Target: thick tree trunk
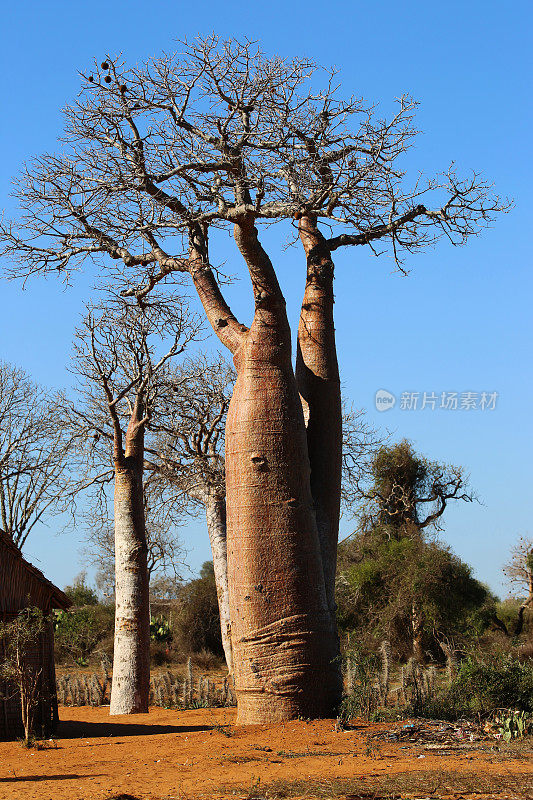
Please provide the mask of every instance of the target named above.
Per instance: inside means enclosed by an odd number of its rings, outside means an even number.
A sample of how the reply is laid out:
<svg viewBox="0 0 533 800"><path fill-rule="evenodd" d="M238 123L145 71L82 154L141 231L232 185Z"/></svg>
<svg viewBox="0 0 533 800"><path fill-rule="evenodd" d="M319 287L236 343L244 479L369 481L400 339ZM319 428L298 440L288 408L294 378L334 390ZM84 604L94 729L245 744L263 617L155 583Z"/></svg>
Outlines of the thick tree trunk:
<svg viewBox="0 0 533 800"><path fill-rule="evenodd" d="M235 684L240 725L290 720L299 716L320 717L333 715L342 693L337 644L326 599L323 567L310 486L310 469L303 413L291 361L291 339L284 301L272 266L258 239L252 219L244 216L234 228L235 239L249 269L255 300L255 316L249 331L237 322L220 295L211 287L212 279L200 235L192 250L192 276L211 324L221 339L233 352L237 378L227 416L225 449L228 569L229 596Z"/></svg>
<svg viewBox="0 0 533 800"><path fill-rule="evenodd" d="M340 381L336 350L333 309L334 300L333 289L334 267L329 250L313 218L304 215L299 222L300 236L307 258L307 271L306 284L299 322L296 364L296 379L303 406L311 471L311 487L320 541L328 606L333 617L335 613L335 581L339 527L342 462L342 415Z"/></svg>
<svg viewBox="0 0 533 800"><path fill-rule="evenodd" d="M226 511L226 505L225 498L209 493L205 500L207 526L211 547L220 619L222 642L229 675L233 674L233 658L231 638L231 630L228 583L227 546Z"/></svg>
<svg viewBox="0 0 533 800"><path fill-rule="evenodd" d="M304 716L331 716L340 697L335 667L336 643L331 633L317 532L309 486L309 468L302 412L290 360L289 345L279 346L288 335L268 313L257 314L248 339L234 359L238 375L228 414L226 433L226 461L228 536L228 570L235 680L238 703L238 722L242 724L278 721Z"/></svg>
<svg viewBox="0 0 533 800"><path fill-rule="evenodd" d="M116 600L114 654L110 711L110 715L148 713L150 672L150 638L149 589L143 495L143 429L132 416L126 437L126 455L115 459L115 491L114 495Z"/></svg>

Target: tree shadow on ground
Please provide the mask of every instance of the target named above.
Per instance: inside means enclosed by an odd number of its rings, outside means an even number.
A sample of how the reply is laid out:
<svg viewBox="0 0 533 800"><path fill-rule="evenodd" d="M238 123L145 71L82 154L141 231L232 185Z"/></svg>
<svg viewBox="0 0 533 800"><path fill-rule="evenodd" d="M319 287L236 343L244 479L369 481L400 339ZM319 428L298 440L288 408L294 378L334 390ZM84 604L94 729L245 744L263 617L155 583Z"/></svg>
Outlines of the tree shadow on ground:
<svg viewBox="0 0 533 800"><path fill-rule="evenodd" d="M96 777L103 777L103 774L99 775L62 774L48 775L13 776L5 777L0 777L0 783L31 782L44 781L61 780L93 778Z"/></svg>
<svg viewBox="0 0 533 800"><path fill-rule="evenodd" d="M140 736L169 734L192 733L212 730L212 726L198 725L174 725L113 722L69 721L61 721L56 736L57 740L66 739L97 738L125 736Z"/></svg>

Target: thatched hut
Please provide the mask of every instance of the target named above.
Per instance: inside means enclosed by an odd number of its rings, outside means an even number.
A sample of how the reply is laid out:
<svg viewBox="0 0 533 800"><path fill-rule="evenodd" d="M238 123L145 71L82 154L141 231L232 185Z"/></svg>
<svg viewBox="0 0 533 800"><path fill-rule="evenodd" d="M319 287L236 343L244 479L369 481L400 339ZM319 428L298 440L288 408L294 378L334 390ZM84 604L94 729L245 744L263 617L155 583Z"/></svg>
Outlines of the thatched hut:
<svg viewBox="0 0 533 800"><path fill-rule="evenodd" d="M53 627L51 613L53 608L66 609L71 605L69 598L59 589L44 577L41 571L25 560L11 538L0 529L0 620L7 622L12 621L22 609L30 606L39 608L49 617L45 632L32 655L41 670L37 719L37 730L49 734L55 729L58 719L53 640ZM0 681L0 740L12 740L24 736L19 695L15 688ZM3 653L2 643L0 640L0 661Z"/></svg>

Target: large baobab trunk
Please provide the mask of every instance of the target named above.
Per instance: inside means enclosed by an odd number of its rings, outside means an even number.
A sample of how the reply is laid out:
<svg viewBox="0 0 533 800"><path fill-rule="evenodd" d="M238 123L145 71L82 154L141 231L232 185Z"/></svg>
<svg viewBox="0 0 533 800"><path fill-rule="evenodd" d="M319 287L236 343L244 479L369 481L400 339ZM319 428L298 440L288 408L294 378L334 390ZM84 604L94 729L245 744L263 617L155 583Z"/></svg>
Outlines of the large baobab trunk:
<svg viewBox="0 0 533 800"><path fill-rule="evenodd" d="M234 665L239 723L278 721L303 716L330 716L339 697L332 662L337 656L327 606L318 539L309 486L309 469L302 412L290 360L290 345L287 340L282 348L281 338L289 340L288 326L283 332L267 310L257 314L248 339L234 359L238 375L229 410L226 431L226 464L228 528L228 568Z"/></svg>
<svg viewBox="0 0 533 800"><path fill-rule="evenodd" d="M228 573L235 680L240 724L287 720L301 715L314 717L331 715L340 697L336 642L327 605L321 556L310 488L310 470L302 408L291 363L291 337L283 298L266 253L260 247L254 226L243 229L236 226L236 240L249 266L256 299L254 322L234 355L237 378L228 413L226 429L226 462Z"/></svg>
<svg viewBox="0 0 533 800"><path fill-rule="evenodd" d="M327 601L333 620L335 615L335 580L339 527L342 461L342 416L340 382L336 350L333 311L333 289L334 267L329 249L313 218L304 215L299 222L300 237L307 257L307 277L299 324L296 364L296 379L302 402L307 432L307 441L311 471L311 487L321 548Z"/></svg>
<svg viewBox="0 0 533 800"><path fill-rule="evenodd" d="M214 572L216 585L223 647L229 675L233 674L233 658L231 638L231 630L228 583L227 546L226 511L226 505L225 498L209 492L205 500L207 526L213 559Z"/></svg>
<svg viewBox="0 0 533 800"><path fill-rule="evenodd" d="M283 721L301 716L316 717L333 715L342 691L338 658L338 644L327 603L321 553L310 487L310 468L302 407L291 362L291 339L284 300L272 266L257 237L257 230L248 216L234 226L235 239L249 269L255 300L254 320L249 330L239 324L225 303L211 273L199 231L191 252L192 277L209 319L222 342L233 351L237 378L227 417L225 442L228 575L233 660L239 724Z"/></svg>
<svg viewBox="0 0 533 800"><path fill-rule="evenodd" d="M139 423L139 410L136 406L126 434L125 454L115 442L115 481L114 504L115 528L116 600L114 654L110 711L112 715L148 712L150 672L150 642L149 589L143 495L143 461L144 439L143 425Z"/></svg>

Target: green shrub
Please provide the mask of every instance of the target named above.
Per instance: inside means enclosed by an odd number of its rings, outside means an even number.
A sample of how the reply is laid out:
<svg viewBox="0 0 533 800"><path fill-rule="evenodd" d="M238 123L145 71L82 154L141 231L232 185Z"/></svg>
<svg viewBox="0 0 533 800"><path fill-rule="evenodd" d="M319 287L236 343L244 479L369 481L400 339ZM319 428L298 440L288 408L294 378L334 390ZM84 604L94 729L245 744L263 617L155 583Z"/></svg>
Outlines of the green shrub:
<svg viewBox="0 0 533 800"><path fill-rule="evenodd" d="M80 666L87 665L89 657L101 642L113 632L114 610L112 606L98 605L78 608L68 611L56 611L54 621L56 657L58 661L71 660Z"/></svg>
<svg viewBox="0 0 533 800"><path fill-rule="evenodd" d="M217 595L213 566L212 562L205 562L201 568L199 578L193 580L183 586L180 590L178 598L179 608L173 627L173 645L175 650L186 656L204 651L208 651L219 656L224 656L222 645Z"/></svg>
<svg viewBox="0 0 533 800"><path fill-rule="evenodd" d="M462 662L452 688L463 701L471 706L474 711L485 712L501 708L511 708L528 712L533 711L533 663L522 662L510 655L470 657Z"/></svg>
<svg viewBox="0 0 533 800"><path fill-rule="evenodd" d="M91 606L97 605L99 601L97 593L86 583L86 573L82 572L74 579L73 584L65 587L65 592L75 607L90 605Z"/></svg>
<svg viewBox="0 0 533 800"><path fill-rule="evenodd" d="M479 715L486 716L502 709L528 713L533 712L533 663L529 661L522 662L509 654L490 655L484 654L472 654L461 662L456 675L450 686L429 697L417 711L419 715L431 718L452 719Z"/></svg>

